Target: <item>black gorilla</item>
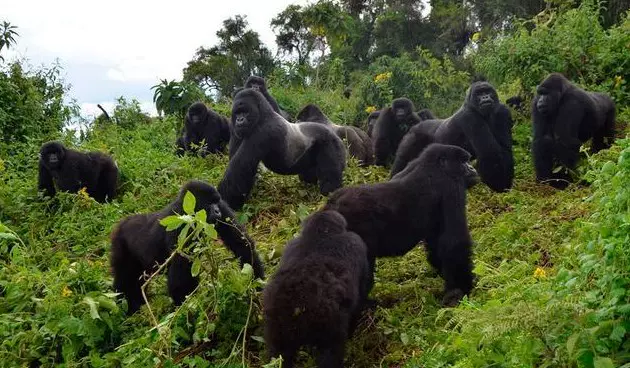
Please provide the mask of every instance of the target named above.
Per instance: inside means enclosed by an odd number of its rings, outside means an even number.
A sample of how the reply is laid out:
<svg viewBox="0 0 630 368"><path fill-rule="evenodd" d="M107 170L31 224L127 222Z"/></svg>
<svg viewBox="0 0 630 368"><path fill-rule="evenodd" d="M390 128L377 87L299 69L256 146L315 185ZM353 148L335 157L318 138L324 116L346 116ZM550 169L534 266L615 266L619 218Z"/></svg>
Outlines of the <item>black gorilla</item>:
<svg viewBox="0 0 630 368"><path fill-rule="evenodd" d="M420 121L431 120L436 119L436 118L432 112L428 109L422 109L417 112L418 117L422 120Z"/></svg>
<svg viewBox="0 0 630 368"><path fill-rule="evenodd" d="M251 88L258 91L263 94L265 98L269 103L274 111L279 114L288 121L293 120L289 113L281 109L276 101L269 93L266 86L266 82L264 78L256 76L250 76L247 80L245 84L245 88Z"/></svg>
<svg viewBox="0 0 630 368"><path fill-rule="evenodd" d="M368 292L369 270L366 246L360 236L346 230L346 220L337 211L319 211L306 219L300 236L287 244L278 269L264 290L263 301L265 324L265 340L271 357L283 356L283 368L293 367L293 361L301 346L310 346L316 349L317 367L322 368L341 368L343 365L345 341L351 336L358 320Z"/></svg>
<svg viewBox="0 0 630 368"><path fill-rule="evenodd" d="M381 166L387 166L394 156L403 137L409 130L412 127L421 121L417 114L413 111L415 110L413 103L407 98L399 98L392 101L392 106L382 110L374 126L373 137L375 164Z"/></svg>
<svg viewBox="0 0 630 368"><path fill-rule="evenodd" d="M466 210L466 190L478 181L477 173L468 162L471 154L455 145L430 144L419 157L411 161L404 170L395 176L388 182L343 188L332 194L324 208L339 211L348 222L348 230L358 233L367 245L371 271L375 270L375 257L403 256L421 241L426 243L429 261L445 280L445 292L443 303L449 306L455 305L463 296L471 291L473 284L471 253L472 242L467 225Z"/></svg>
<svg viewBox="0 0 630 368"><path fill-rule="evenodd" d="M342 125L333 124L326 115L315 104L309 104L302 109L298 114L296 118L298 122L315 122L324 124L331 127L332 129L339 138L344 139L348 142L348 148L349 154L359 160L362 165L370 165L373 160L373 153L372 142L368 135L359 128L354 126Z"/></svg>
<svg viewBox="0 0 630 368"><path fill-rule="evenodd" d="M570 170L575 169L579 156L580 145L592 138L591 152L596 152L609 147L614 142L615 134L615 104L610 97L602 93L588 92L574 85L562 75L558 73L552 73L539 85L532 105L533 127L533 144L532 148L537 181L546 182L555 187L561 189L567 186L571 178L569 174L562 171L554 173L554 164L559 164L564 168Z"/></svg>
<svg viewBox="0 0 630 368"><path fill-rule="evenodd" d="M102 203L115 197L118 180L118 167L112 158L100 152L90 152L84 153L66 148L59 142L47 142L40 148L38 189L48 196L54 197L56 193L55 184L59 190L75 193L84 187L89 195L97 201Z"/></svg>
<svg viewBox="0 0 630 368"><path fill-rule="evenodd" d="M523 105L524 99L521 97L517 95L511 97L506 100L506 105L507 105L517 110L521 109L522 105Z"/></svg>
<svg viewBox="0 0 630 368"><path fill-rule="evenodd" d="M141 277L144 272L149 273L166 260L177 245L178 236L182 229L168 231L159 223L161 219L174 214L183 214L182 204L185 195L189 190L196 198L196 211L204 209L207 215L207 223L212 224L226 247L232 251L242 264L247 263L253 267L255 277L264 278L264 268L256 252L254 241L247 235L244 227L235 221L235 214L223 200L213 186L201 181L190 181L182 187L176 199L159 212L133 215L122 220L111 235L112 246L110 263L114 279L114 289L124 294L128 302L128 313L132 314L140 308L144 302L141 292L142 281ZM196 288L198 280L191 275L191 261L180 255L176 255L168 266L168 290L176 305L180 305L188 294Z"/></svg>
<svg viewBox="0 0 630 368"><path fill-rule="evenodd" d="M512 129L513 123L510 110L499 102L495 89L488 82L474 82L469 90L465 102L459 110L449 118L442 120L431 120L420 123L411 129L400 144L392 170L392 176L404 169L408 162L417 157L428 144L432 142L455 145L466 149L477 161L477 169L483 182L487 184L492 190L499 192L509 190L512 186L514 174L514 163L512 147Z"/></svg>
<svg viewBox="0 0 630 368"><path fill-rule="evenodd" d="M381 110L377 110L375 111L374 111L368 116L366 125L367 127L367 133L370 138L372 138L374 126L381 113Z"/></svg>
<svg viewBox="0 0 630 368"><path fill-rule="evenodd" d="M228 119L207 108L205 104L201 102L196 102L189 107L185 119L184 128L182 132L182 136L177 140L178 153L182 154L186 151L192 150L190 144L200 145L205 140L205 148L199 152L204 157L209 153L216 153L221 152L229 141L230 137L230 133Z"/></svg>
<svg viewBox="0 0 630 368"><path fill-rule="evenodd" d="M253 187L258 165L261 161L270 170L279 174L288 175L299 174L301 180L310 183L319 183L320 192L325 195L342 186L342 176L346 163L344 143L329 128L319 123L308 122L291 124L274 111L261 93L253 89L244 89L237 94L234 101L232 113L233 134L230 141L230 160L218 190L232 208L240 209Z"/></svg>

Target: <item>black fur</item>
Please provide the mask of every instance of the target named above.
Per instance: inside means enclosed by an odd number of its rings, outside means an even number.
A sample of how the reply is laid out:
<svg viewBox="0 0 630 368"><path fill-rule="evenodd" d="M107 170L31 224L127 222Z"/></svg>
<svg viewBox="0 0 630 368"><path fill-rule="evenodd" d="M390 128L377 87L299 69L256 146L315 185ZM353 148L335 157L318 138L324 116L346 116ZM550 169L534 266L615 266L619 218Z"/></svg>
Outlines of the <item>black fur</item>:
<svg viewBox="0 0 630 368"><path fill-rule="evenodd" d="M285 175L300 175L300 179L308 183L319 183L320 192L325 195L342 186L342 176L346 163L344 143L329 128L319 123L307 122L291 124L274 111L261 93L253 89L244 89L237 94L234 101L232 113L232 122L233 134L230 141L230 160L218 190L233 209L241 209L254 184L258 165L260 161L271 171Z"/></svg>
<svg viewBox="0 0 630 368"><path fill-rule="evenodd" d="M341 368L343 364L345 343L352 333L359 318L368 291L369 271L366 246L360 236L346 230L346 220L337 211L319 211L305 220L301 235L287 244L278 269L264 290L263 301L265 324L265 340L271 357L283 355L283 368L291 368L295 357L301 346L310 346L315 348L318 368Z"/></svg>
<svg viewBox="0 0 630 368"><path fill-rule="evenodd" d="M40 148L38 189L47 196L54 197L56 193L55 185L61 191L76 193L85 186L88 194L97 201L102 203L115 197L118 180L118 167L112 158L100 152L90 152L84 153L66 148L59 142L47 142Z"/></svg>
<svg viewBox="0 0 630 368"><path fill-rule="evenodd" d="M388 166L394 157L401 141L409 129L421 121L417 114L413 111L415 110L413 103L408 98L399 98L392 101L392 106L382 110L374 126L373 137L375 164L381 166Z"/></svg>
<svg viewBox="0 0 630 368"><path fill-rule="evenodd" d="M507 105L515 109L515 110L519 110L522 107L524 100L523 98L517 95L511 97L506 100L506 105Z"/></svg>
<svg viewBox="0 0 630 368"><path fill-rule="evenodd" d="M207 222L214 225L219 236L227 248L233 252L242 265L246 263L252 265L255 277L264 278L263 266L256 252L254 241L248 236L244 227L236 221L235 214L221 198L217 190L209 184L199 181L190 181L182 187L176 199L159 212L133 215L122 220L111 235L112 248L110 261L114 279L114 289L124 294L128 302L128 313L132 314L140 308L144 302L141 292L143 281L141 277L144 272L149 273L166 260L177 245L177 239L181 229L169 231L158 222L163 218L175 214L183 214L182 206L184 196L189 190L196 198L195 212L205 208L207 215ZM168 266L168 290L176 305L180 305L188 294L196 288L198 280L191 275L191 261L180 255L176 255Z"/></svg>
<svg viewBox="0 0 630 368"><path fill-rule="evenodd" d="M218 153L223 151L230 138L230 132L228 119L207 108L205 104L201 102L196 102L189 107L185 119L184 128L182 132L182 136L178 138L177 143L178 151L179 155L191 150L191 143L199 146L204 139L205 141L205 146L200 152L203 158L209 153Z"/></svg>
<svg viewBox="0 0 630 368"><path fill-rule="evenodd" d="M579 158L579 150L582 144L592 138L591 149L593 153L610 147L615 138L615 103L608 95L586 91L574 85L561 74L557 73L552 73L539 85L532 106L533 130L533 144L532 148L537 181L548 183L556 188L563 189L571 182L571 176L565 171L575 169ZM565 170L553 173L555 164L562 166Z"/></svg>
<svg viewBox="0 0 630 368"><path fill-rule="evenodd" d="M509 109L499 102L495 89L488 82L475 82L469 89L466 100L460 109L450 118L442 120L431 120L420 123L411 129L400 144L392 170L392 176L403 170L409 161L418 156L427 145L432 142L455 145L466 149L477 161L477 169L483 182L487 184L492 190L499 192L509 190L512 186L514 174L514 161L512 147L512 131L513 121Z"/></svg>
<svg viewBox="0 0 630 368"><path fill-rule="evenodd" d="M340 139L347 141L349 154L359 160L363 166L370 165L373 161L373 153L372 142L368 135L358 127L346 125L339 125L332 123L328 117L314 104L309 104L302 109L298 114L296 118L298 122L316 122L324 124L330 127Z"/></svg>
<svg viewBox="0 0 630 368"><path fill-rule="evenodd" d="M428 109L422 109L418 111L417 114L422 121L436 119L436 118L432 112Z"/></svg>
<svg viewBox="0 0 630 368"><path fill-rule="evenodd" d="M381 110L376 110L378 111L374 111L368 116L366 125L367 129L367 133L370 138L373 138L373 132L374 126L381 113Z"/></svg>
<svg viewBox="0 0 630 368"><path fill-rule="evenodd" d="M358 233L367 245L371 271L375 270L375 257L403 256L423 240L426 244L429 261L445 280L445 292L443 303L450 306L456 304L462 296L469 293L473 286L471 251L472 242L467 225L466 210L466 190L478 181L477 173L468 162L470 154L460 147L438 144L430 144L419 157L411 161L404 170L395 176L388 182L355 186L341 189L331 195L325 208L338 211L347 219L349 231Z"/></svg>
<svg viewBox="0 0 630 368"><path fill-rule="evenodd" d="M267 89L265 79L261 77L255 76L250 76L247 80L245 84L245 88L251 88L256 90L263 94L265 98L269 103L275 112L279 114L288 121L292 121L291 115L287 112L281 109L276 101L270 94ZM234 94L236 95L238 91Z"/></svg>

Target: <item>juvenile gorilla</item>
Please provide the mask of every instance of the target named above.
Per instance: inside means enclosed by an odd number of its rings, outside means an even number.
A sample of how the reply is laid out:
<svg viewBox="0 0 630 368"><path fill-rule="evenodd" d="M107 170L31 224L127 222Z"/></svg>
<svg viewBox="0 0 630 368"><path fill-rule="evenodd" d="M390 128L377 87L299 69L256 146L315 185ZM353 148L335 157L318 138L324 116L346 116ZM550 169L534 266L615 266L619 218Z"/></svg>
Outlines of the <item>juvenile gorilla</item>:
<svg viewBox="0 0 630 368"><path fill-rule="evenodd" d="M293 367L294 358L301 346L315 347L318 368L339 368L343 366L345 342L351 335L359 318L368 291L369 269L365 242L356 234L346 230L346 220L337 211L319 211L306 219L300 236L287 244L278 269L264 290L263 301L265 324L265 340L271 357L283 356L283 368Z"/></svg>
<svg viewBox="0 0 630 368"><path fill-rule="evenodd" d="M372 142L368 135L359 128L354 126L340 125L332 123L328 117L314 104L308 104L297 114L297 122L315 122L324 124L330 127L340 139L345 139L348 143L348 150L350 155L360 161L363 166L371 165L373 158Z"/></svg>
<svg viewBox="0 0 630 368"><path fill-rule="evenodd" d="M276 101L269 93L266 86L266 82L264 78L256 76L250 76L247 80L245 84L245 88L251 88L262 93L265 98L269 103L275 112L279 114L288 121L293 120L289 113L281 109Z"/></svg>
<svg viewBox="0 0 630 368"><path fill-rule="evenodd" d="M466 210L466 190L478 182L477 172L469 165L470 154L460 147L431 143L419 157L411 161L404 170L387 182L362 185L340 189L331 195L324 209L339 211L348 222L348 230L358 233L367 245L371 272L370 289L372 285L376 257L402 256L412 249L421 241L425 241L429 262L445 280L443 304L449 306L457 304L462 297L471 291L473 284L471 253L472 242L467 225Z"/></svg>
<svg viewBox="0 0 630 368"><path fill-rule="evenodd" d="M419 155L428 144L434 142L459 146L467 150L477 161L477 169L483 182L487 184L492 190L499 192L509 190L512 186L514 174L514 163L512 147L512 129L513 123L509 109L499 102L495 89L488 82L476 82L471 85L464 103L454 115L444 120L431 120L420 123L411 129L400 144L392 170L392 176L403 170L407 163Z"/></svg>
<svg viewBox="0 0 630 368"><path fill-rule="evenodd" d="M174 214L183 214L183 198L188 191L196 197L196 211L204 209L207 215L207 223L212 224L226 247L232 251L242 264L247 263L253 267L255 277L264 278L264 268L256 252L254 242L246 233L245 227L235 221L235 214L222 199L215 188L201 181L190 181L182 187L176 199L159 212L133 215L122 220L111 234L112 245L110 263L114 278L114 287L116 291L123 293L128 302L128 314L132 314L140 308L144 302L141 292L143 272L151 273L157 266L165 261L176 247L178 236L182 229L168 231L159 223L161 219ZM191 261L180 255L176 255L168 266L168 290L176 305L180 305L196 287L199 281L191 275Z"/></svg>
<svg viewBox="0 0 630 368"><path fill-rule="evenodd" d="M398 98L393 101L392 106L382 110L375 124L373 134L373 139L375 159L375 164L381 166L387 166L394 157L401 141L410 128L422 121L414 111L415 109L412 102L406 98Z"/></svg>
<svg viewBox="0 0 630 368"><path fill-rule="evenodd" d="M370 138L372 139L374 126L382 111L378 110L374 111L368 116L366 125L367 127L367 133Z"/></svg>
<svg viewBox="0 0 630 368"><path fill-rule="evenodd" d="M84 153L66 148L59 142L47 142L40 148L38 189L47 196L54 197L56 193L55 185L61 191L76 193L85 186L89 196L102 203L115 197L118 180L118 167L112 158L100 152L90 152Z"/></svg>
<svg viewBox="0 0 630 368"><path fill-rule="evenodd" d="M220 115L208 108L201 102L196 102L189 107L185 119L184 128L182 132L182 136L177 140L178 153L182 154L186 151L191 151L191 144L200 145L205 140L205 148L199 152L203 158L209 153L219 153L224 149L230 138L230 132L227 118Z"/></svg>
<svg viewBox="0 0 630 368"><path fill-rule="evenodd" d="M230 141L230 161L219 187L221 195L233 209L241 209L254 184L258 165L261 161L270 170L276 173L286 175L299 175L301 180L308 183L319 183L320 193L325 195L342 186L342 176L346 163L344 143L329 128L319 123L307 122L291 124L275 112L261 93L252 89L244 89L237 94L234 100L232 114L233 135Z"/></svg>
<svg viewBox="0 0 630 368"><path fill-rule="evenodd" d="M436 119L436 118L432 112L428 109L422 109L418 111L417 114L421 120L421 121L430 120Z"/></svg>
<svg viewBox="0 0 630 368"><path fill-rule="evenodd" d="M612 99L605 94L586 91L574 85L562 75L558 73L552 73L538 86L536 95L533 101L532 111L533 121L533 144L532 148L537 181L546 182L555 187L561 189L565 188L572 179L566 171L575 169L579 158L579 149L582 144L592 138L591 149L593 153L609 147L614 142L615 134L615 105ZM554 173L554 164L559 164L566 170Z"/></svg>

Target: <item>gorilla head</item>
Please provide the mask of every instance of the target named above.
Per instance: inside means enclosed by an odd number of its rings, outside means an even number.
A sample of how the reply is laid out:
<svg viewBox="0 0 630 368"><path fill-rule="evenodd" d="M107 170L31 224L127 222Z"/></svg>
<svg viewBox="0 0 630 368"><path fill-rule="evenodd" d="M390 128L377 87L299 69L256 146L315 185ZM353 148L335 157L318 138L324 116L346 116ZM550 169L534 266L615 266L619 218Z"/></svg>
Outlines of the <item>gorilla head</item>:
<svg viewBox="0 0 630 368"><path fill-rule="evenodd" d="M197 125L205 122L208 114L208 109L204 103L200 102L196 102L190 106L187 113L190 120L193 125Z"/></svg>
<svg viewBox="0 0 630 368"><path fill-rule="evenodd" d="M409 99L405 98L397 98L392 103L392 109L394 113L395 119L398 124L405 124L408 119L408 117L412 114L415 109L413 103Z"/></svg>
<svg viewBox="0 0 630 368"><path fill-rule="evenodd" d="M329 236L335 234L339 234L346 231L347 223L344 217L339 212L327 210L329 211L319 211L305 219L302 225L303 229L303 233L308 233L308 234Z"/></svg>
<svg viewBox="0 0 630 368"><path fill-rule="evenodd" d="M470 88L466 100L466 105L479 112L481 115L486 117L491 115L497 107L499 102L498 96L492 85L487 82L474 82Z"/></svg>
<svg viewBox="0 0 630 368"><path fill-rule="evenodd" d="M192 180L188 182L181 188L177 198L175 208L174 207L175 213L183 213L183 199L187 192L190 192L195 198L199 208L196 208L196 211L205 210L207 215L206 223L214 223L221 218L222 214L219 205L221 198L219 192L213 187L204 182L196 180Z"/></svg>
<svg viewBox="0 0 630 368"><path fill-rule="evenodd" d="M256 129L260 125L265 121L261 118L264 113L268 113L272 112L264 110L270 110L270 105L258 103L265 97L255 89L244 89L235 96L232 112L232 122L235 135L239 138L244 138L250 136Z"/></svg>
<svg viewBox="0 0 630 368"><path fill-rule="evenodd" d="M251 88L257 91L264 92L262 91L267 92L266 83L264 78L256 76L250 76L247 80L245 84L245 88Z"/></svg>
<svg viewBox="0 0 630 368"><path fill-rule="evenodd" d="M565 90L569 82L561 73L553 73L537 87L537 93L536 108L540 114L544 116L553 115L559 104L561 97Z"/></svg>
<svg viewBox="0 0 630 368"><path fill-rule="evenodd" d="M66 149L60 142L54 141L53 142L49 142L43 145L40 150L40 158L43 165L50 170L57 170L62 166L65 159L66 153Z"/></svg>

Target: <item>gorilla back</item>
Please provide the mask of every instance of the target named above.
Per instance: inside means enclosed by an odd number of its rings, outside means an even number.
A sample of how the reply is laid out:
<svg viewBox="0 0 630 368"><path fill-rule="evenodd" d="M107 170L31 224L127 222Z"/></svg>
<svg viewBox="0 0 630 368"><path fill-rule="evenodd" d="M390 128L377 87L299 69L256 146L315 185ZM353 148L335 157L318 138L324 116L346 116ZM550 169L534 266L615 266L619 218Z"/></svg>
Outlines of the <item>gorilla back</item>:
<svg viewBox="0 0 630 368"><path fill-rule="evenodd" d="M471 240L467 225L466 212L466 189L478 182L477 172L467 163L471 155L460 147L438 144L430 144L419 157L411 161L404 170L397 174L388 182L343 188L332 194L324 208L339 211L348 222L348 230L360 235L368 247L368 257L373 271L376 257L402 256L422 241L426 242L429 261L445 280L444 304L453 305L472 290L472 281Z"/></svg>
<svg viewBox="0 0 630 368"><path fill-rule="evenodd" d="M230 141L230 161L219 187L220 195L235 209L240 209L253 187L259 162L263 162L266 167L279 174L290 175L298 174L301 180L310 183L319 183L320 192L325 195L342 186L342 175L346 164L344 144L330 129L319 123L308 122L291 124L274 111L261 93L252 89L244 89L235 96L232 113L232 122L233 134Z"/></svg>

